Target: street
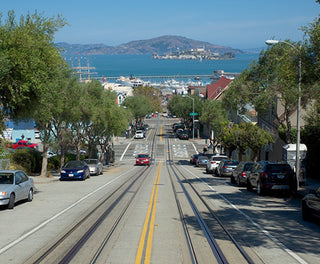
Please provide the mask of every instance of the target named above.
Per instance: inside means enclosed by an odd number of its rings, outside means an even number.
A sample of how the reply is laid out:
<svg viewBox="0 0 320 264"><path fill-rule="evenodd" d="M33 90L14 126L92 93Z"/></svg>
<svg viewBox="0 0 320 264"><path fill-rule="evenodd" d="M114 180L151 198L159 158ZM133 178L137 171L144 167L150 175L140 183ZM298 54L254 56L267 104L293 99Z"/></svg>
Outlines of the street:
<svg viewBox="0 0 320 264"><path fill-rule="evenodd" d="M115 157L116 162L113 166L105 167L103 175L93 176L84 181L72 181L60 182L58 176L46 179L34 178L36 189L33 202L19 202L12 211L1 207L0 232L0 263L160 263L318 263L320 258L320 226L314 223L303 221L301 215L301 199L297 197L278 195L261 197L254 192L248 192L246 187L238 187L230 183L230 178L205 173L205 168L195 167L189 163L190 156L203 149L204 140L179 140L172 131L171 126L174 120L157 117L147 121L150 127L145 139L114 139ZM151 166L135 166L135 155L139 153L148 153L152 160ZM222 262L217 259L220 251L222 256Z"/></svg>

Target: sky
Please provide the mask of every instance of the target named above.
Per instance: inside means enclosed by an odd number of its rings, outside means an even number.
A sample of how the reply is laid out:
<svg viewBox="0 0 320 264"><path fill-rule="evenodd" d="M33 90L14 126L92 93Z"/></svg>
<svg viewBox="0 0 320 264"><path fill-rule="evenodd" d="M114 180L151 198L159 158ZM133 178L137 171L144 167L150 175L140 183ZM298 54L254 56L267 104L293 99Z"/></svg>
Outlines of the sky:
<svg viewBox="0 0 320 264"><path fill-rule="evenodd" d="M39 0L0 0L0 10L3 24L9 10L14 10L17 18L28 13L32 14L36 11L44 17L50 18L60 15L70 24L59 30L55 35L55 42L66 42L72 44L104 44L110 46L114 46L137 40L144 40L166 35L176 35L210 43L240 49L248 49L264 47L265 40L269 39L288 40L296 41L303 40L304 35L300 28L313 22L320 13L320 5L314 0L201 0L147 0L58 0L51 1Z"/></svg>

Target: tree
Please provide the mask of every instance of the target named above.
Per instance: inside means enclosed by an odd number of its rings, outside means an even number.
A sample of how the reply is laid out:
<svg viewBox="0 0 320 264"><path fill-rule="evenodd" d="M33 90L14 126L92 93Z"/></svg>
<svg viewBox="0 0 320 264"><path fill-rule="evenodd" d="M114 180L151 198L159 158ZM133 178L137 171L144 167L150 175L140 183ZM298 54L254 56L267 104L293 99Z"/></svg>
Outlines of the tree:
<svg viewBox="0 0 320 264"><path fill-rule="evenodd" d="M161 104L161 91L151 86L138 86L140 87L135 87L133 92L134 96L138 96L140 95L146 97L149 101L152 108L152 112L161 112L162 109Z"/></svg>
<svg viewBox="0 0 320 264"><path fill-rule="evenodd" d="M180 95L174 95L170 100L168 103L168 108L169 112L184 120L184 122L189 121L191 124L192 120L192 119L189 114L193 112L193 100L188 97L184 97ZM202 114L203 110L204 103L203 102L198 96L190 96L194 101L194 111L198 114L198 118L200 118Z"/></svg>
<svg viewBox="0 0 320 264"><path fill-rule="evenodd" d="M239 125L235 124L231 124L224 126L219 136L220 140L222 144L228 151L228 155L230 156L232 152L237 149L239 153L238 160L242 162L242 156L249 147L253 152L253 160L257 162L260 149L265 145L274 141L271 135L267 130L262 129L255 125L250 123L242 123Z"/></svg>
<svg viewBox="0 0 320 264"><path fill-rule="evenodd" d="M284 131L286 144L293 141L291 137L291 131L292 125L290 120L290 116L296 109L298 97L298 87L299 80L298 62L300 55L305 63L307 60L305 54L305 48L302 46L299 52L288 45L283 43L279 43L264 51L262 51L257 62L253 62L235 81L231 83L230 88L226 93L225 101L226 105L233 105L232 108L237 108L241 111L244 104L252 104L258 112L262 115L271 109L277 121ZM305 103L310 100L310 91L304 77L306 69L303 71L301 100ZM281 113L275 111L277 100L281 105L284 111ZM294 43L286 41L292 45L300 47L300 43Z"/></svg>
<svg viewBox="0 0 320 264"><path fill-rule="evenodd" d="M0 25L0 60L1 64L0 71L0 82L1 104L6 113L15 116L31 117L34 106L39 100L48 83L54 79L61 66L64 62L54 44L54 33L65 25L65 21L60 17L46 19L37 13L32 15L22 16L17 23L14 11L9 11L7 19L5 23Z"/></svg>
<svg viewBox="0 0 320 264"><path fill-rule="evenodd" d="M150 102L145 96L141 95L137 95L139 96L127 97L125 100L122 105L130 110L132 114L136 120L136 124L138 124L138 123L142 121L140 120L148 114L152 112L152 105L151 107Z"/></svg>
<svg viewBox="0 0 320 264"><path fill-rule="evenodd" d="M258 159L259 152L263 146L264 146L274 141L271 135L268 131L264 130L253 124L249 123L243 123L240 125L240 129L242 129L241 137L242 138L240 139L247 143L245 145L249 147L253 152L253 161L257 161Z"/></svg>
<svg viewBox="0 0 320 264"><path fill-rule="evenodd" d="M0 68L0 88L2 109L5 111L6 115L10 115L15 118L33 118L38 126L43 144L43 158L41 175L46 177L47 171L47 145L51 139L51 119L55 109L50 102L61 95L56 93L56 84L62 72L68 72L68 68L66 64L54 44L53 39L54 33L66 24L61 17L47 19L36 13L32 15L22 16L17 23L14 12L10 10L6 23L0 25L0 60L3 64Z"/></svg>
<svg viewBox="0 0 320 264"><path fill-rule="evenodd" d="M204 103L204 107L202 115L200 119L200 121L208 124L210 128L213 132L213 138L210 138L210 142L213 146L213 150L214 150L216 145L219 143L218 138L219 140L219 135L221 132L224 126L229 123L227 113L221 101L216 100L210 101L212 100L208 100Z"/></svg>
<svg viewBox="0 0 320 264"><path fill-rule="evenodd" d="M96 157L97 153L97 145L100 145L100 156L108 149L111 136L123 133L127 129L128 121L124 108L118 106L116 102L116 94L113 92L108 90L104 90L100 83L96 81L94 81L85 85L86 100L85 107L88 112L85 114L88 116L83 123L83 130L86 142L88 142L89 150L89 157Z"/></svg>

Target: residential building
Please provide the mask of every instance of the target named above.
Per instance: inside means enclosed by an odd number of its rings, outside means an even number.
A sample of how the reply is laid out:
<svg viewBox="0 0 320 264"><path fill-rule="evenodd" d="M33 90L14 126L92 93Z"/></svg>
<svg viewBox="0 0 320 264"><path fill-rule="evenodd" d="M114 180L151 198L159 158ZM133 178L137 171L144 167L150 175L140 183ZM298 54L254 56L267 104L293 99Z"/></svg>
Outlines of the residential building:
<svg viewBox="0 0 320 264"><path fill-rule="evenodd" d="M224 91L228 89L229 85L233 80L224 76L221 76L215 83L207 85L207 92L206 90L207 99L213 100L217 100L221 96Z"/></svg>

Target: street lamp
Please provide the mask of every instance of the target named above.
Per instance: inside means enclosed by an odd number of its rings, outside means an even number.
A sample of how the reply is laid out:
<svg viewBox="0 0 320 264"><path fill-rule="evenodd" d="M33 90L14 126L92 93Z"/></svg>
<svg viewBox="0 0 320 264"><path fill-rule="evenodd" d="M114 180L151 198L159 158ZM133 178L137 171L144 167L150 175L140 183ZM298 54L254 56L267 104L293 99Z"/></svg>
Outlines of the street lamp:
<svg viewBox="0 0 320 264"><path fill-rule="evenodd" d="M289 42L277 40L267 40L264 42L268 45L273 45L279 43L283 43L288 45L294 49L299 55L299 66L298 64L299 70L298 90L298 94L297 113L297 130L296 149L296 172L297 188L299 188L299 182L300 162L300 122L301 102L301 63L302 65L301 58L301 44L299 48L299 49L295 46Z"/></svg>
<svg viewBox="0 0 320 264"><path fill-rule="evenodd" d="M192 121L193 125L192 126L192 135L194 141L194 114L195 116L194 107L194 98L191 97L187 95L183 95L183 97L187 97L191 99L192 99L193 105Z"/></svg>

